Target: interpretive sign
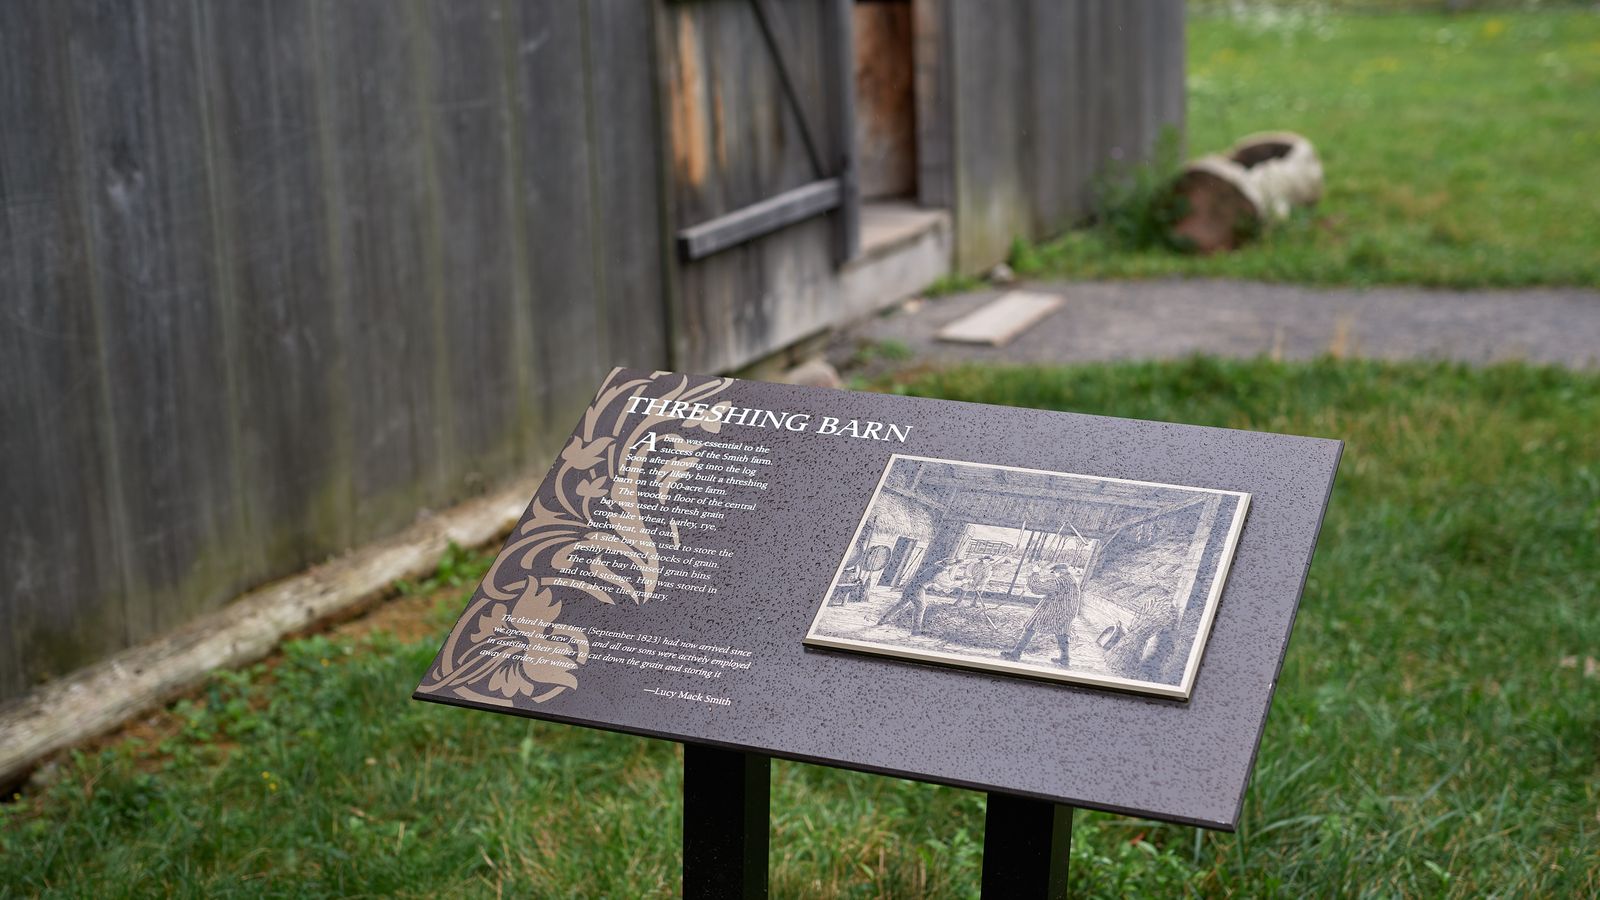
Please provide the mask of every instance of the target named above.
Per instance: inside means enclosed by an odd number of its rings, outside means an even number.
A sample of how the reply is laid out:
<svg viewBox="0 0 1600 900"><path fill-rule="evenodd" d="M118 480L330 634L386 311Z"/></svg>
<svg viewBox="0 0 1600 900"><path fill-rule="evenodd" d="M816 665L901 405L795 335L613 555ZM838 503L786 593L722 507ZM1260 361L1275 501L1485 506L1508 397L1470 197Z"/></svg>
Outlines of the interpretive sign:
<svg viewBox="0 0 1600 900"><path fill-rule="evenodd" d="M1222 828L1234 826L1341 449L1338 441L618 368L607 378L416 691L423 699Z"/></svg>

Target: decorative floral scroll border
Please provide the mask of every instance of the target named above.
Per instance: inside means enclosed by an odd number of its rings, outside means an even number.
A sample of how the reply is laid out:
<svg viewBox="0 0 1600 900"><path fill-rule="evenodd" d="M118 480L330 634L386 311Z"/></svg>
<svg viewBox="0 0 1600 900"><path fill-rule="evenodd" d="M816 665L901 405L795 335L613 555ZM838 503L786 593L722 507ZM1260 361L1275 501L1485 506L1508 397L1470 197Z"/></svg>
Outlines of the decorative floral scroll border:
<svg viewBox="0 0 1600 900"><path fill-rule="evenodd" d="M589 641L581 628L557 623L563 608L562 592L609 604L648 602L659 581L662 543L642 519L639 491L648 485L630 484L626 496L617 478L629 449L656 430L655 448L633 454L645 473L639 480L657 487L647 499L663 505L697 464L700 445L675 429L719 433L720 423L624 414L629 400L660 379L679 379L675 385L652 399L703 404L732 385L732 379L696 380L659 371L646 378L623 379L624 369L612 371L546 480L555 506L546 505L542 488L522 523L492 564L468 608L463 612L419 690L492 705L513 706L522 695L540 704L578 686L575 669L588 661ZM584 544L593 544L603 534L608 552L594 554L581 571L573 555ZM591 528L598 506L608 510L608 522L625 528ZM670 548L680 545L677 521L670 522ZM535 568L566 573L538 578ZM669 476L657 478L663 466L671 467ZM496 631L505 622L514 631ZM479 653L488 646L498 655ZM668 422L674 432L661 431Z"/></svg>

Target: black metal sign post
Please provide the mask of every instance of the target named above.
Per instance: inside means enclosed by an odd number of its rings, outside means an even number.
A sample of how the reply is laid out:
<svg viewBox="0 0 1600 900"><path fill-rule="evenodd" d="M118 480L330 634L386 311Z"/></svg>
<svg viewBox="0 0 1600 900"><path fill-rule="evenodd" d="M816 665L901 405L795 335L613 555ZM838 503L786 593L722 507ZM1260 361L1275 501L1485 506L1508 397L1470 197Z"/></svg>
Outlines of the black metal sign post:
<svg viewBox="0 0 1600 900"><path fill-rule="evenodd" d="M682 896L696 900L750 900L768 897L768 855L770 840L770 757L687 742L684 744ZM1073 807L996 792L987 793L981 896L995 898L1066 898Z"/></svg>
<svg viewBox="0 0 1600 900"><path fill-rule="evenodd" d="M1067 880L1073 808L1066 805L989 791L986 811L982 879L982 896L994 898L1066 898Z"/></svg>
<svg viewBox="0 0 1600 900"><path fill-rule="evenodd" d="M684 744L682 896L710 900L743 900L768 896L767 872L770 825L770 757L689 742Z"/></svg>

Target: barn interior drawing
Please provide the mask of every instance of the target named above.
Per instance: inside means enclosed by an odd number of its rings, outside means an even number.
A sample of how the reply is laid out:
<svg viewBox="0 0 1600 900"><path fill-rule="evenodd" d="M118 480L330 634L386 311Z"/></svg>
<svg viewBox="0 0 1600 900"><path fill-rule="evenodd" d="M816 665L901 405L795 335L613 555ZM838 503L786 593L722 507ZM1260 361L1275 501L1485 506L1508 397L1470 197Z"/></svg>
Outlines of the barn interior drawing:
<svg viewBox="0 0 1600 900"><path fill-rule="evenodd" d="M1154 685L1157 693L1183 692L1215 605L1249 496L1236 492L1094 477L897 455L889 464L813 624L809 643L1010 671L1068 681L1083 680L1132 689Z"/></svg>

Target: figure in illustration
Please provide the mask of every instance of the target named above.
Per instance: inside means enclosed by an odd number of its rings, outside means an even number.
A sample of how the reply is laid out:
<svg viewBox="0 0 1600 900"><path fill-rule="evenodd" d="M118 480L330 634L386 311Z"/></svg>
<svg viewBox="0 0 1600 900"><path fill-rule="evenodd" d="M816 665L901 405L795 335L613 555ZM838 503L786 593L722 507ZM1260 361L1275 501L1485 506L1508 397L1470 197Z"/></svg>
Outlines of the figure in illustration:
<svg viewBox="0 0 1600 900"><path fill-rule="evenodd" d="M912 635L922 635L928 604L926 590L935 580L947 575L957 566L957 560L945 559L926 565L908 580L902 589L899 599L887 609L877 621L878 626L886 624L903 610L908 608L912 610Z"/></svg>
<svg viewBox="0 0 1600 900"><path fill-rule="evenodd" d="M965 573L966 580L963 588L954 605L957 609L964 605L975 607L980 606L983 587L990 577L994 558L989 555L981 555L967 565Z"/></svg>
<svg viewBox="0 0 1600 900"><path fill-rule="evenodd" d="M841 606L851 602L864 601L867 584L861 576L859 567L853 565L845 567L830 598L830 605Z"/></svg>
<svg viewBox="0 0 1600 900"><path fill-rule="evenodd" d="M1055 635L1060 652L1056 663L1063 668L1069 667L1071 628L1081 609L1082 603L1081 587L1069 564L1057 563L1044 572L1036 571L1030 574L1027 583L1031 591L1042 596L1026 623L1022 635L1014 648L1001 654L1006 659L1019 660L1037 632Z"/></svg>
<svg viewBox="0 0 1600 900"><path fill-rule="evenodd" d="M1120 675L1141 680L1158 680L1174 651L1173 631L1179 621L1176 609L1165 597L1156 594L1143 598L1137 613L1124 634L1108 650L1106 657L1107 664Z"/></svg>

